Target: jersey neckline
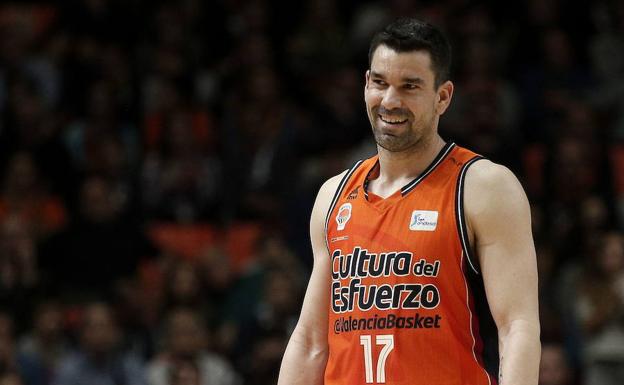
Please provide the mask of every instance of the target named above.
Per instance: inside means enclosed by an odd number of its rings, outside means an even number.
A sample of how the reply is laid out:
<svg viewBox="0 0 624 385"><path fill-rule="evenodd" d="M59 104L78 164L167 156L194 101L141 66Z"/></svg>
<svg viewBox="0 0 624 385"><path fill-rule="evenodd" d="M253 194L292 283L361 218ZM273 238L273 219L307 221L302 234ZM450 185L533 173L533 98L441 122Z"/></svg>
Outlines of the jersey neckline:
<svg viewBox="0 0 624 385"><path fill-rule="evenodd" d="M439 164L443 161L456 145L452 142L447 142L438 153L436 156L421 174L401 188L401 189L385 198L377 197L381 200L385 200L395 196L400 190L400 196L402 197L406 195L411 191L422 181L436 169ZM367 172L363 185L363 190L366 200L370 202L369 195L368 186L371 174L379 168L379 159L378 155L372 167Z"/></svg>

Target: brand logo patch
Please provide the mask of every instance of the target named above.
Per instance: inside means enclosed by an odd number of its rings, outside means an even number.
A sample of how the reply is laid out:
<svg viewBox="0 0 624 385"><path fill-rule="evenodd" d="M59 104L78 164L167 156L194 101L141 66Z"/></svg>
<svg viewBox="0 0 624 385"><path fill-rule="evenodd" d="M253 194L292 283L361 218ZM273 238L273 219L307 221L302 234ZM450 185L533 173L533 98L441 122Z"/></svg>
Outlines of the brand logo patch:
<svg viewBox="0 0 624 385"><path fill-rule="evenodd" d="M351 216L352 207L351 203L344 203L339 209L336 218L337 226L337 230L344 230L346 224L349 220Z"/></svg>
<svg viewBox="0 0 624 385"><path fill-rule="evenodd" d="M416 210L412 212L410 223L408 228L413 231L433 231L437 228L438 215L438 211Z"/></svg>
<svg viewBox="0 0 624 385"><path fill-rule="evenodd" d="M347 200L353 200L357 198L358 196L359 190L359 186L358 186L348 195Z"/></svg>

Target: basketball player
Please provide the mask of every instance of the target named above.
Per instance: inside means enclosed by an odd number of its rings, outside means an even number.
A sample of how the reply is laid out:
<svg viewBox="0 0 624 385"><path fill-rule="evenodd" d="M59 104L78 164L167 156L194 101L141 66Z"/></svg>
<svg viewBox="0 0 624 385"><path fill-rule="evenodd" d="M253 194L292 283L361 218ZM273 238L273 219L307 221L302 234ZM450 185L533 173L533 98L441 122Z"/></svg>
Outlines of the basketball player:
<svg viewBox="0 0 624 385"><path fill-rule="evenodd" d="M321 187L312 213L311 226L314 266L299 321L287 347L280 372L279 385L346 385L369 384L418 385L536 385L540 353L536 265L527 198L515 176L506 168L443 139L438 133L438 122L452 100L454 84L449 80L450 48L446 39L434 26L412 19L399 19L374 36L369 50L369 68L365 77L365 103L379 154L356 164Z"/></svg>

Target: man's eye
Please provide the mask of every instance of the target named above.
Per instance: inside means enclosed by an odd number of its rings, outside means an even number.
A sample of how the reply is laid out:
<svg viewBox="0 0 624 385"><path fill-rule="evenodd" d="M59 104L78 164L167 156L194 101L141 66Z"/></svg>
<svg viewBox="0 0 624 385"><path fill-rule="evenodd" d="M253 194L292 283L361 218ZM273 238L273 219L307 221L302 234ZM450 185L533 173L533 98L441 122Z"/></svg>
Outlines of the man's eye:
<svg viewBox="0 0 624 385"><path fill-rule="evenodd" d="M406 84L405 83L404 88L410 90L416 89L419 87L415 84Z"/></svg>
<svg viewBox="0 0 624 385"><path fill-rule="evenodd" d="M386 84L386 82L382 80L378 79L373 79L373 83L377 84L378 85L385 86Z"/></svg>

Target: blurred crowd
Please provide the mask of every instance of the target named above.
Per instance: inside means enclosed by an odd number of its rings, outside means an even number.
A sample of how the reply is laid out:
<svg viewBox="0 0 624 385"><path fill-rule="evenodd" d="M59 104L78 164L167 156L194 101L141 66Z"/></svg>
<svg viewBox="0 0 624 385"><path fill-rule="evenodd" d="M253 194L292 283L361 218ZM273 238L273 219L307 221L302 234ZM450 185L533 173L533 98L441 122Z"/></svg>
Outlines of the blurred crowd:
<svg viewBox="0 0 624 385"><path fill-rule="evenodd" d="M520 178L530 198L539 269L543 350L540 385L612 385L624 383L624 3L617 0L531 0L524 2L449 0L340 1L336 0L275 1L263 0L75 0L54 2L24 1L0 4L0 385L203 385L274 384L287 339L296 322L311 265L307 220L321 182L375 151L362 99L369 40L375 31L398 16L413 15L443 27L453 44L455 93L452 106L440 122L442 136L510 167Z"/></svg>

